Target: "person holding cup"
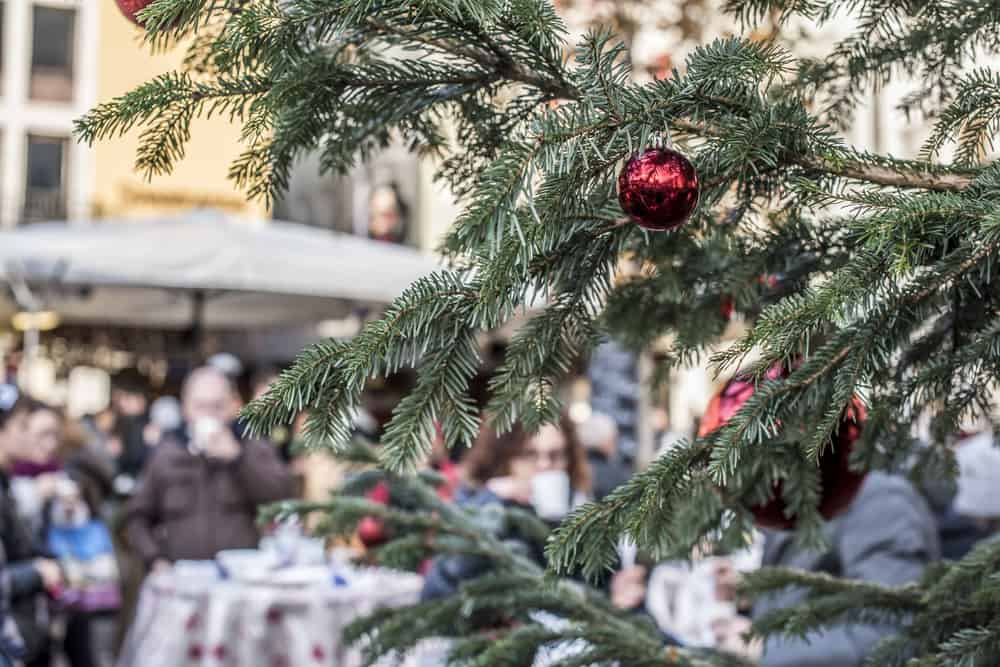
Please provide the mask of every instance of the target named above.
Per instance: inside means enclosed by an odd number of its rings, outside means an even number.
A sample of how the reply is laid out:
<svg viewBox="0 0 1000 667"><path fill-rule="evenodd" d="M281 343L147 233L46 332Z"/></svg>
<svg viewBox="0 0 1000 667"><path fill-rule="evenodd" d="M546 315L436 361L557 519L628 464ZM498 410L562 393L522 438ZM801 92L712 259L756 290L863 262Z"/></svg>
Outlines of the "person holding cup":
<svg viewBox="0 0 1000 667"><path fill-rule="evenodd" d="M491 427L484 427L477 441L463 461L466 479L472 495L478 495L481 500L497 500L530 508L545 521L555 524L572 509L591 498L591 476L585 453L570 422L564 419L558 424L548 424L541 427L536 434L528 434L518 423L507 433L498 436Z"/></svg>
<svg viewBox="0 0 1000 667"><path fill-rule="evenodd" d="M292 474L276 455L274 447L264 441L244 439L236 422L239 406L238 396L230 378L217 368L207 366L194 370L184 384L182 395L183 427L167 435L156 449L126 508L126 520L130 543L150 569L160 570L179 560L209 560L222 550L256 548L260 537L256 523L257 510L260 506L292 497L294 493Z"/></svg>
<svg viewBox="0 0 1000 667"><path fill-rule="evenodd" d="M454 498L461 504L476 507L498 504L519 507L532 512L545 522L554 526L576 507L592 498L590 469L585 451L570 420L564 416L558 424L543 425L535 434L528 434L519 423L505 434L497 435L491 425L484 425L477 440L462 462L466 483L458 489ZM490 565L485 559L465 556L449 556L436 558L426 577L422 597L426 599L445 597L454 593L462 582L483 575ZM612 603L621 609L639 611L644 607L647 577L646 566L635 563L635 555L622 554L619 567L604 584ZM520 541L538 562L544 565L544 545L519 534L506 534L502 538Z"/></svg>
<svg viewBox="0 0 1000 667"><path fill-rule="evenodd" d="M568 418L556 424L543 425L535 434L529 434L518 422L508 432L498 435L492 425L484 423L477 440L462 461L463 479L453 498L461 505L472 507L484 507L497 504L517 507L530 511L550 525L555 525L575 507L590 499L590 473L584 451ZM485 559L468 556L448 556L435 559L426 576L422 596L425 600L445 597L454 593L462 582L484 574L490 565ZM539 563L544 563L544 545L519 534L505 534L502 538L519 541Z"/></svg>

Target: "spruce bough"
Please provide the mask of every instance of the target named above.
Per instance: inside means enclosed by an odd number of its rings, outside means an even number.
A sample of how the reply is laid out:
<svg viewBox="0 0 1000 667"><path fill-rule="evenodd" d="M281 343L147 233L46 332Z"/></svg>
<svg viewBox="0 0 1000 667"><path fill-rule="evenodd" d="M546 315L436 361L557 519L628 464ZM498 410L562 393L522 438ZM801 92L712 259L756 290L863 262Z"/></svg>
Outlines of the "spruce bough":
<svg viewBox="0 0 1000 667"><path fill-rule="evenodd" d="M619 535L628 534L653 557L687 556L695 545L739 546L752 525L740 499L768 493L767 466L792 482L782 486L804 544L819 539L820 519L813 505L817 461L853 395L863 397L870 415L853 455L856 467L910 472L916 479L954 471L948 440L968 418L988 417L1000 366L1000 302L995 266L1000 246L1000 167L986 156L1000 124L1000 76L975 58L999 47L1000 15L996 3L979 0L729 1L726 6L750 28L758 19L852 21L856 29L823 60L800 59L780 40L723 39L696 49L672 79L634 85L622 48L608 32L592 32L564 59L566 35L559 17L544 0L158 0L140 14L151 46L162 47L189 35L184 66L94 109L77 122L77 136L90 143L141 127L137 169L151 175L168 171L183 156L193 118L221 113L242 126L246 150L231 167L231 177L252 196L270 198L287 187L294 162L307 151L319 151L324 170L344 171L398 137L436 160L438 176L458 197L463 209L441 246L450 267L417 282L351 341L328 341L308 349L245 414L258 431L310 411L305 434L314 445L381 464L326 505L297 510L324 512L330 532L347 532L368 512L396 525L398 538L379 551L388 562L409 563L432 552L477 553L496 562L497 578L472 581L457 599L377 614L352 630L368 638L369 657L410 646L424 636L459 635L451 656L456 664L525 664L540 646L582 637L588 647L573 664L720 664L736 658L663 649L653 628L607 609L598 596L554 578L576 570L598 577L613 561ZM439 504L411 473L425 457L438 421L451 445L462 446L477 434L481 418L466 391L479 363L476 333L500 326L542 295L547 303L515 336L490 388L489 416L499 430L519 419L530 429L559 415L558 384L575 360L608 335L639 349L670 335L664 367L709 357L720 374L741 368L759 376L775 363L802 360L784 382L764 382L724 429L672 449L600 504L587 505L569 516L549 539L550 573L543 574L494 537L497 523L529 518L468 514ZM782 570L763 570L745 583L751 594L798 584L813 592L802 608L760 619L755 632L799 634L849 619L896 618L904 629L869 658L870 665L1000 664L1000 544L989 541L960 563L934 566L924 580L898 590ZM674 234L645 234L623 219L614 184L621 162L665 128L698 167L703 196L693 219ZM907 160L853 150L838 135L871 87L904 73L912 83L905 109L934 127L918 159ZM395 411L377 454L350 444L352 416L368 379L405 367L417 368L419 381ZM381 475L411 489L423 511L381 510L358 498L356 486ZM725 323L718 305L726 295L754 324L734 345L712 352ZM480 611L502 610L513 624L484 636ZM615 275L624 255L648 269L626 281ZM915 442L912 424L930 414L932 439ZM558 628L538 623L538 609L569 620Z"/></svg>

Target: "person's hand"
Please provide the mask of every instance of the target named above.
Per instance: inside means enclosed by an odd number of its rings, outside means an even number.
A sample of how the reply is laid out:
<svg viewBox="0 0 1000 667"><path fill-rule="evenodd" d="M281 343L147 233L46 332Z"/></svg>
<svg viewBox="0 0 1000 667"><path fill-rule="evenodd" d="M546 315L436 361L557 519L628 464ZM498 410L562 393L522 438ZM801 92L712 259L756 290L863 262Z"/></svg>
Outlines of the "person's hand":
<svg viewBox="0 0 1000 667"><path fill-rule="evenodd" d="M122 440L116 436L111 436L105 441L104 446L106 454L112 458L117 458L121 457L124 451Z"/></svg>
<svg viewBox="0 0 1000 667"><path fill-rule="evenodd" d="M224 461L233 461L240 455L241 448L239 443L231 431L224 427L211 436L205 439L203 446L205 455L208 457Z"/></svg>
<svg viewBox="0 0 1000 667"><path fill-rule="evenodd" d="M613 575L610 585L610 596L612 604L620 609L627 610L634 609L640 606L646 597L646 568L641 565L634 565L618 571Z"/></svg>
<svg viewBox="0 0 1000 667"><path fill-rule="evenodd" d="M727 558L722 558L715 562L713 566L713 574L715 582L715 596L716 600L734 602L736 599L736 590L740 580L740 575L734 566L731 560Z"/></svg>
<svg viewBox="0 0 1000 667"><path fill-rule="evenodd" d="M728 617L715 619L711 625L712 631L716 642L714 648L731 653L755 659L759 657L762 647L759 641L755 640L747 643L742 636L751 628L751 621L746 617L739 615Z"/></svg>
<svg viewBox="0 0 1000 667"><path fill-rule="evenodd" d="M531 482L509 476L490 479L485 487L501 499L527 505L531 504L532 494Z"/></svg>
<svg viewBox="0 0 1000 667"><path fill-rule="evenodd" d="M58 590L63 585L63 578L62 569L56 561L49 559L36 559L33 563L34 568L42 580L44 589L50 592Z"/></svg>
<svg viewBox="0 0 1000 667"><path fill-rule="evenodd" d="M143 429L143 433L142 433L144 444L149 447L154 447L158 445L162 437L161 429L155 423L148 423Z"/></svg>
<svg viewBox="0 0 1000 667"><path fill-rule="evenodd" d="M161 574L167 572L172 569L172 564L167 559L159 558L154 561L151 567L151 574Z"/></svg>

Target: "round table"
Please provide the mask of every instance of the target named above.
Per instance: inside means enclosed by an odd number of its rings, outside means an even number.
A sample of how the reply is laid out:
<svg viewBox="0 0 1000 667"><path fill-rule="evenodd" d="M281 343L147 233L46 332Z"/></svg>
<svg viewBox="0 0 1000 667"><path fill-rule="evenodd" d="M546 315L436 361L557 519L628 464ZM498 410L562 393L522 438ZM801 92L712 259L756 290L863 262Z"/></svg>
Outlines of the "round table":
<svg viewBox="0 0 1000 667"><path fill-rule="evenodd" d="M251 582L180 576L172 571L150 576L144 584L135 618L120 655L117 667L350 667L361 663L359 652L341 642L341 630L353 620L382 606L403 606L417 601L423 580L417 575L382 569L338 569L312 568L310 572L274 581Z"/></svg>

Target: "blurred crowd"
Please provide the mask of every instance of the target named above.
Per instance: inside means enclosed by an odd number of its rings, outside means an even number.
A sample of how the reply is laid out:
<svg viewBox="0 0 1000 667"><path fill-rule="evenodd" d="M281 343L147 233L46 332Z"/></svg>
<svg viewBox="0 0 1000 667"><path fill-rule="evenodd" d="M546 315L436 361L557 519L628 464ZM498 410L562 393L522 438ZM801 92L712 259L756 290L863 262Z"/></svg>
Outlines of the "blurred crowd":
<svg viewBox="0 0 1000 667"><path fill-rule="evenodd" d="M4 566L0 582L3 619L0 664L100 666L111 665L129 624L144 576L183 561L212 560L219 551L257 547L262 537L257 519L260 507L288 498L322 499L342 482L345 470L324 454L296 452L293 429L266 439L249 437L237 416L242 404L264 392L277 373L267 369L248 378L237 360L222 354L188 374L177 396L153 396L143 376L130 370L115 376L108 410L78 420L26 395L12 382L0 384L0 544ZM802 595L793 590L750 604L736 594L740 573L766 565L783 565L886 584L900 584L916 579L930 563L942 558L958 558L1000 529L1000 503L992 488L1000 478L1000 456L989 431L962 434L956 447L961 472L957 490L880 473L869 474L850 508L826 526L829 547L822 552L803 550L787 531L761 531L745 551L678 562L656 562L627 542L620 543L618 563L601 585L617 608L652 618L663 632L664 643L725 649L773 665L855 666L891 627L863 626L832 628L820 636L756 646L741 639L756 614L797 603ZM603 498L629 479L634 469L618 450L618 427L611 417L593 412L579 423L566 418L530 434L518 425L502 436L485 426L471 449L449 452L438 432L427 465L441 473L440 497L467 506L497 504L521 507L553 526L582 502ZM424 599L447 595L488 568L487 560L450 555L423 564ZM358 430L376 441L391 412L391 402L372 400L355 420ZM355 543L362 549L375 547L391 537L376 518L361 521ZM522 543L527 553L544 565L544 546L528 535L503 535ZM383 483L368 492L371 500L388 504L403 502Z"/></svg>

